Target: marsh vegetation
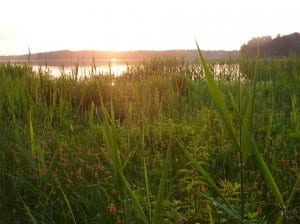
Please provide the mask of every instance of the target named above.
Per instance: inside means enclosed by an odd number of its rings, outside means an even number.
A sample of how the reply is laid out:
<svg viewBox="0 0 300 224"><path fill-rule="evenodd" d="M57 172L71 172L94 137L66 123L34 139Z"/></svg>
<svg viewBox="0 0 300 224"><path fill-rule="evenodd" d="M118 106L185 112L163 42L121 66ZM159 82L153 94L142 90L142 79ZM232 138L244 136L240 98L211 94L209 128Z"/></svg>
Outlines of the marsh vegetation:
<svg viewBox="0 0 300 224"><path fill-rule="evenodd" d="M0 223L243 223L299 223L300 219L300 128L300 61L299 57L260 59L243 58L214 62L204 61L199 50L199 60L196 66L177 58L154 58L146 63L130 66L120 77L109 74L92 74L88 77L79 77L75 68L71 75L63 75L54 78L44 71L33 71L31 65L5 63L0 66Z"/></svg>

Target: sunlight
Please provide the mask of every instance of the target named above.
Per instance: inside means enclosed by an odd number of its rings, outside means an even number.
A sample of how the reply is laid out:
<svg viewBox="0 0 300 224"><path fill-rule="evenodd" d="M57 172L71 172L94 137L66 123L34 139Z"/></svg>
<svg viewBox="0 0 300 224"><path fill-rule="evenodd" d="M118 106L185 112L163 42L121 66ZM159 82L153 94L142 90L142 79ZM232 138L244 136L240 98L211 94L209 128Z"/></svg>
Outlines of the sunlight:
<svg viewBox="0 0 300 224"><path fill-rule="evenodd" d="M10 54L26 54L29 46L33 53L65 49L74 50L112 50L116 51L141 50L195 49L194 37L196 37L203 49L209 50L230 50L239 49L242 44L255 36L268 35L275 36L279 33L283 35L298 31L300 16L294 0L286 0L284 4L276 1L271 4L255 0L245 3L240 3L233 0L223 1L214 0L201 2L195 0L191 0L187 3L175 0L159 1L161 0L145 1L132 0L124 1L117 0L105 1L90 0L73 2L56 0L46 1L29 0L25 1L12 0L4 1L2 7L7 9L0 13L0 52L6 52Z"/></svg>
<svg viewBox="0 0 300 224"><path fill-rule="evenodd" d="M117 59L113 58L111 58L110 61L112 63L116 63L117 61Z"/></svg>

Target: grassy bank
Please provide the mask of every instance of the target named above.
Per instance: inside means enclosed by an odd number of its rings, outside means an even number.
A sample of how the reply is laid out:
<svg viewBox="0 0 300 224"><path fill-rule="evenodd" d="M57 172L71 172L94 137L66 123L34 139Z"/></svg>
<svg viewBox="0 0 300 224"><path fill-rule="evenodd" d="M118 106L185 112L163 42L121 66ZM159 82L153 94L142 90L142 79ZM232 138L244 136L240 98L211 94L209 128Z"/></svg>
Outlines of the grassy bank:
<svg viewBox="0 0 300 224"><path fill-rule="evenodd" d="M239 61L223 61L194 66L182 59L166 58L157 58L143 64L132 66L122 76L116 77L110 74L79 77L75 70L71 76L63 75L56 79L43 72L34 73L29 65L1 64L0 71L0 223L242 223L298 223L300 219L300 178L299 174L300 158L299 102L300 96L300 59L295 57L281 59L253 60L244 58Z"/></svg>

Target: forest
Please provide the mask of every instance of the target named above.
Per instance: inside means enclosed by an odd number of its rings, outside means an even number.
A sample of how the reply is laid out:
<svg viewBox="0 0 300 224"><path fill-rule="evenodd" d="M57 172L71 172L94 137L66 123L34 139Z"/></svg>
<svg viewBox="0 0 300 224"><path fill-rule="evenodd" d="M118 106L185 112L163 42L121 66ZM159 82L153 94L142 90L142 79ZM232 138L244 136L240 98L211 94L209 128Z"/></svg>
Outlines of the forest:
<svg viewBox="0 0 300 224"><path fill-rule="evenodd" d="M278 35L273 40L271 36L265 36L261 37L253 38L241 47L240 52L243 55L247 55L252 57L257 55L257 49L259 49L259 55L262 57L286 57L292 54L300 55L300 33L294 33L282 36Z"/></svg>

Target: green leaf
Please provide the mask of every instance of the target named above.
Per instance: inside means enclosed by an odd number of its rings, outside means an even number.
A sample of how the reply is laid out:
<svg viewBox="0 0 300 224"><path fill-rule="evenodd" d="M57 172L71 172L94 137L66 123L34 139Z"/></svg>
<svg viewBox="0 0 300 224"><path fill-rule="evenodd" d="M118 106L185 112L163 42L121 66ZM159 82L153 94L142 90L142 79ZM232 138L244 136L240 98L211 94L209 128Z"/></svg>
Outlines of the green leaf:
<svg viewBox="0 0 300 224"><path fill-rule="evenodd" d="M211 212L211 210L209 210L209 222L210 224L214 224L213 218Z"/></svg>
<svg viewBox="0 0 300 224"><path fill-rule="evenodd" d="M56 181L58 185L58 186L62 193L65 201L70 212L72 216L73 222L76 224L76 222L74 214L70 203L66 195L63 190L58 181Z"/></svg>
<svg viewBox="0 0 300 224"><path fill-rule="evenodd" d="M36 159L36 153L37 155L35 141L33 126L32 123L32 119L31 112L29 112L29 125L30 141L31 153L32 159Z"/></svg>
<svg viewBox="0 0 300 224"><path fill-rule="evenodd" d="M284 219L283 214L280 214L278 218L279 219L277 219L275 224L282 224Z"/></svg>
<svg viewBox="0 0 300 224"><path fill-rule="evenodd" d="M117 171L119 175L120 176L123 183L126 188L133 203L134 208L137 213L137 214L142 220L145 224L148 224L149 222L147 218L144 213L143 209L136 196L134 192L131 188L129 183L128 182L121 169L119 168L121 167L117 167Z"/></svg>
<svg viewBox="0 0 300 224"><path fill-rule="evenodd" d="M241 222L242 222L242 219L238 213L231 208L229 207L224 206L224 205L215 199L201 192L200 193L200 194L208 199L216 206L220 208L225 211L225 212Z"/></svg>
<svg viewBox="0 0 300 224"><path fill-rule="evenodd" d="M150 197L150 193L149 180L148 175L147 166L145 158L144 159L144 176L146 188L147 199L147 203L149 215L150 221L151 223L151 208Z"/></svg>
<svg viewBox="0 0 300 224"><path fill-rule="evenodd" d="M166 158L164 164L163 171L161 176L160 183L159 187L156 201L153 216L152 223L155 224L159 224L161 223L161 219L162 211L161 212L162 204L163 200L164 200L166 188L168 181L168 173L170 165L170 159L171 155L170 150L168 147Z"/></svg>
<svg viewBox="0 0 300 224"><path fill-rule="evenodd" d="M32 223L35 224L37 224L37 222L31 212L30 209L22 199L26 212L30 218Z"/></svg>
<svg viewBox="0 0 300 224"><path fill-rule="evenodd" d="M230 115L224 101L221 96L221 94L215 82L211 73L210 72L206 63L199 47L198 43L196 42L197 47L200 58L201 63L204 69L208 90L216 107L219 111L222 117L224 122L236 148L240 150L240 145L238 140L234 131L234 129Z"/></svg>
<svg viewBox="0 0 300 224"><path fill-rule="evenodd" d="M136 196L135 192L132 190L130 185L124 174L124 171L119 154L119 151L116 144L117 140L124 148L124 144L119 134L113 119L112 119L114 116L113 111L113 107L111 104L111 114L110 116L108 112L104 107L102 108L104 116L102 130L105 145L108 152L110 158L107 158L112 164L116 173L117 179L117 180L121 185L122 189L124 189L124 192L127 191L132 202L135 210L137 214L141 219L144 223L148 224L149 222L145 214L141 205Z"/></svg>
<svg viewBox="0 0 300 224"><path fill-rule="evenodd" d="M212 178L211 177L206 171L191 154L178 140L177 142L187 158L191 163L197 171L198 172L202 175L205 180L212 188L221 198L226 204L229 207L231 207L230 204L223 195Z"/></svg>
<svg viewBox="0 0 300 224"><path fill-rule="evenodd" d="M265 180L267 184L274 196L283 208L284 208L284 205L282 197L276 182L269 169L263 158L257 148L253 145L253 150L260 167L263 174L265 178Z"/></svg>
<svg viewBox="0 0 300 224"><path fill-rule="evenodd" d="M286 202L286 209L288 208L292 200L293 200L298 187L299 187L300 183L300 174L299 172L296 180L296 181L290 194L289 197Z"/></svg>
<svg viewBox="0 0 300 224"><path fill-rule="evenodd" d="M253 81L253 85L251 93L250 98L247 105L245 114L243 119L242 120L242 134L241 132L242 138L242 143L240 144L243 144L241 150L243 153L243 160L246 161L247 157L251 147L251 142L250 144L251 139L252 123L254 111L254 106L256 95L256 71L257 63L259 62L256 62L254 76Z"/></svg>

